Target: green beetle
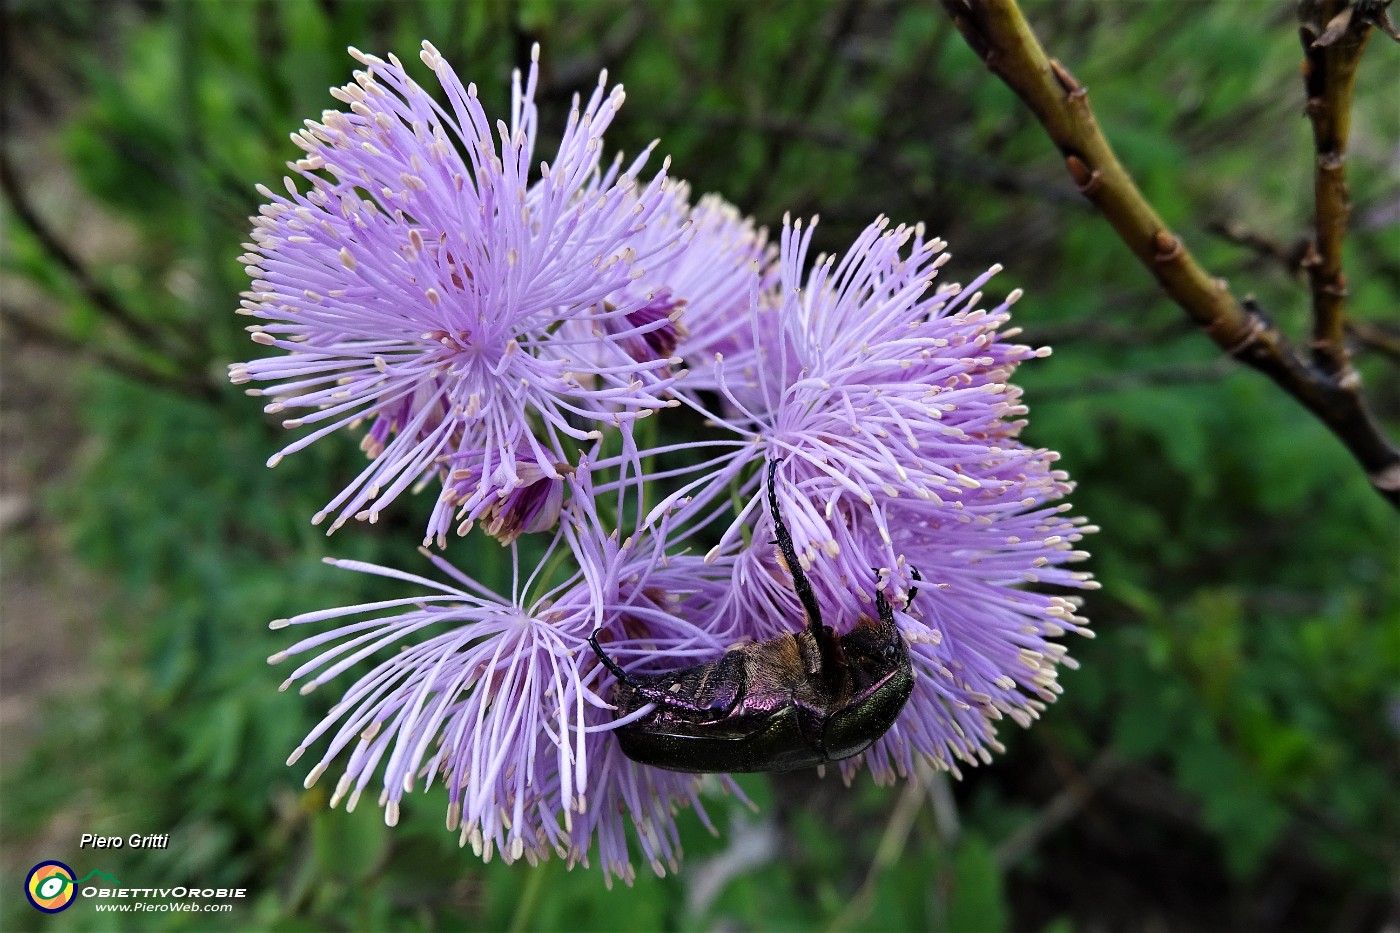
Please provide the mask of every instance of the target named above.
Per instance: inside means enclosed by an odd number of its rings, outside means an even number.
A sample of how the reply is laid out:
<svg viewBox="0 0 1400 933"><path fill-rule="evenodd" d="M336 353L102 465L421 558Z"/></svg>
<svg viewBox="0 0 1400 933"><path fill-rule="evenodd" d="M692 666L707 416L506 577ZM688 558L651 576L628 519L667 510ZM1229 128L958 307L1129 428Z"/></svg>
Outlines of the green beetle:
<svg viewBox="0 0 1400 933"><path fill-rule="evenodd" d="M637 762L675 771L720 773L793 770L848 758L867 749L894 724L912 691L915 677L907 646L882 590L875 591L876 618L862 617L851 631L838 637L822 620L816 597L800 565L789 532L781 518L775 488L777 459L769 463L767 494L781 560L789 572L806 617L803 630L728 649L719 659L661 674L629 674L599 646L596 630L589 638L590 645L617 682L612 694L615 720L629 717L651 704L654 709L614 730L624 754Z"/></svg>

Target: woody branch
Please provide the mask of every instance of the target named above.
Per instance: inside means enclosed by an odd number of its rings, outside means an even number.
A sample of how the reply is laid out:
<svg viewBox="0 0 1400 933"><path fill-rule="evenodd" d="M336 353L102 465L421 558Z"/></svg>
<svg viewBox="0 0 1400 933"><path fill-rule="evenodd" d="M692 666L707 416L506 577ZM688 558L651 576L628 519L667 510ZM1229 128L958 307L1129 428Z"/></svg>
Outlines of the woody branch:
<svg viewBox="0 0 1400 933"><path fill-rule="evenodd" d="M1347 290L1342 265L1342 247L1351 210L1346 180L1346 162L1350 125L1352 93L1359 61L1371 32L1369 25L1353 18L1353 8L1347 0L1307 0L1300 4L1300 37L1305 55L1302 70L1307 99L1306 110L1313 129L1316 154L1314 177L1316 238L1302 263L1306 267L1313 299L1313 333L1312 352L1314 364L1344 383L1355 378L1345 340L1345 305Z"/></svg>
<svg viewBox="0 0 1400 933"><path fill-rule="evenodd" d="M1301 403L1339 438L1366 472L1375 489L1400 510L1400 451L1385 435L1369 406L1343 346L1343 294L1327 297L1326 339L1313 357L1301 352L1252 300L1237 298L1223 280L1209 275L1143 196L1103 135L1090 108L1087 92L1064 66L1046 54L1014 0L940 0L971 48L1030 108L1065 159L1066 168L1082 194L1105 216L1120 238L1155 277L1163 289L1226 353L1262 372ZM1345 211L1336 232L1338 256ZM1325 262L1313 276L1327 275ZM1324 325L1320 318L1315 332L1321 336ZM1339 203L1345 205L1344 178Z"/></svg>

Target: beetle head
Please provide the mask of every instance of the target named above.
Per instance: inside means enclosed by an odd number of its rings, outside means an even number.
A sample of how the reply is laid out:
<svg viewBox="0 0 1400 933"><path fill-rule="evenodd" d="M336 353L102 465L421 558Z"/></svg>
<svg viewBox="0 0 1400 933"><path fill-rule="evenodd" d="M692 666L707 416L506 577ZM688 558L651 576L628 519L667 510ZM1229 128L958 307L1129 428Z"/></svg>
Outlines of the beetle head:
<svg viewBox="0 0 1400 933"><path fill-rule="evenodd" d="M866 749L890 728L898 717L913 689L914 675L906 642L891 618L882 620L865 619L853 630L841 638L850 677L851 692L849 701L830 715L824 731L823 741L828 757L834 760L850 757Z"/></svg>

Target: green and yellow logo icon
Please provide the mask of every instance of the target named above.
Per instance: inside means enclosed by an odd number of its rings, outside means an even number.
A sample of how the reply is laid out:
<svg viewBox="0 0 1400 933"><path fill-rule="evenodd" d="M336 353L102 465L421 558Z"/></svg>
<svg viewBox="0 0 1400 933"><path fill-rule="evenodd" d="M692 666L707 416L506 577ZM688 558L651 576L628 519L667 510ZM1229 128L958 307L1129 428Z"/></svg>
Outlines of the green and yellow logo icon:
<svg viewBox="0 0 1400 933"><path fill-rule="evenodd" d="M46 913L57 913L67 908L76 899L77 891L74 871L64 863L48 859L36 865L29 871L25 883L26 895L33 908Z"/></svg>

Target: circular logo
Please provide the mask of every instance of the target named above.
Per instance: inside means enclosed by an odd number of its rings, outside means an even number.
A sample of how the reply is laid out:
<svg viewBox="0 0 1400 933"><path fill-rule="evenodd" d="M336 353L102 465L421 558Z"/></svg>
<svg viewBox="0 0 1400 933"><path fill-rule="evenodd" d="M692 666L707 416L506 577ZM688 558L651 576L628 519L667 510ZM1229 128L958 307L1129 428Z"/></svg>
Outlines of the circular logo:
<svg viewBox="0 0 1400 933"><path fill-rule="evenodd" d="M70 867L60 861L48 860L35 865L29 872L25 882L25 893L32 906L41 912L56 913L66 909L76 898L77 892L74 873Z"/></svg>

